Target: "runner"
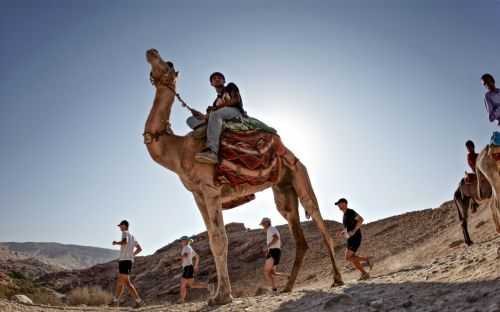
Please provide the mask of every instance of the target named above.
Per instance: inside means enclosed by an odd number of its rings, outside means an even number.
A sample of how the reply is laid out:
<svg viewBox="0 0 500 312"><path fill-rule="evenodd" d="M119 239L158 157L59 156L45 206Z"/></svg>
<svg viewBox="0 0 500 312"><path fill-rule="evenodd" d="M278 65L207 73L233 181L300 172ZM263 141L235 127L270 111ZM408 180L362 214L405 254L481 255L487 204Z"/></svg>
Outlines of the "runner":
<svg viewBox="0 0 500 312"><path fill-rule="evenodd" d="M360 271L361 273L359 280L366 280L370 278L370 275L365 271L361 262L365 262L371 269L372 265L368 257L357 256L356 253L362 242L361 227L364 221L362 217L353 210L348 208L348 201L344 198L340 198L335 204L344 213L343 220L344 230L337 232L337 237L343 237L347 238L347 247L345 255L346 260L352 263L354 267Z"/></svg>
<svg viewBox="0 0 500 312"><path fill-rule="evenodd" d="M113 241L111 245L120 245L120 254L118 264L119 273L117 279L115 295L112 300L111 306L119 306L119 301L125 287L127 287L130 294L135 298L135 308L139 308L144 304L136 289L130 280L129 276L133 267L134 257L143 250L132 234L128 231L129 227L129 222L126 220L122 220L118 225L122 233L122 237L121 241Z"/></svg>
<svg viewBox="0 0 500 312"><path fill-rule="evenodd" d="M264 275L266 279L271 285L273 294L278 294L278 292L276 280L276 276L289 276L288 274L280 273L276 271L276 266L279 264L281 256L281 237L279 232L276 228L271 225L271 220L268 218L263 218L260 224L266 232L267 236L267 244L265 249L263 250L266 254L266 259L264 267Z"/></svg>
<svg viewBox="0 0 500 312"><path fill-rule="evenodd" d="M182 260L182 267L183 273L181 278L180 291L180 298L179 303L184 303L187 295L187 289L190 288L205 289L209 289L209 284L194 281L194 273L197 273L199 270L199 264L200 258L198 254L193 250L191 246L192 240L188 236L184 236L180 238L182 246L182 250L181 254ZM193 266L193 257L195 261Z"/></svg>

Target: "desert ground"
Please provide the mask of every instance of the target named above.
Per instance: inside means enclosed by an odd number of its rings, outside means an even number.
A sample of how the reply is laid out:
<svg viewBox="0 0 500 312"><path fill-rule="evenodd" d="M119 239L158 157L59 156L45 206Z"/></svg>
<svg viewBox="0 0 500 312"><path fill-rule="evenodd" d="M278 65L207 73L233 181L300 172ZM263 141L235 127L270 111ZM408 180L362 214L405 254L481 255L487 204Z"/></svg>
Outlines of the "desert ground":
<svg viewBox="0 0 500 312"><path fill-rule="evenodd" d="M331 278L331 267L319 240L319 234L310 222L303 223L310 249L299 277L296 289L292 292L272 295L265 290L260 267L263 261L258 255L259 243L264 237L260 231L245 229L243 225L234 224L229 227L230 249L230 265L235 299L231 304L215 307L207 306L205 301L207 294L202 291L192 291L192 303L175 304L179 271L175 267L173 254L178 250L178 242L173 242L150 256L140 258L134 278L148 305L137 310L142 311L212 311L216 312L237 311L434 311L471 311L500 312L500 236L495 233L489 211L481 209L470 217L470 230L474 245L467 247L462 243L462 235L458 222L454 205L449 201L438 208L409 213L367 224L364 230L365 241L360 252L374 257L375 263L369 281L357 282L358 274L343 261L343 243L337 240L337 257L346 285L338 288L330 288ZM85 270L50 273L40 278L46 285L62 293L66 292L82 278L88 276L84 283L91 285L96 284L107 288L112 287L114 262ZM25 305L2 299L0 303L0 311L113 311L118 309L105 307ZM214 276L205 233L196 236L194 248L200 251L206 272L200 272L200 276L212 281ZM293 242L286 227L280 227L288 253L284 254L285 262L279 266L280 271L289 271L293 258ZM341 226L335 222L328 222L332 234ZM123 311L133 310L126 301L119 309ZM98 279L102 275L111 281Z"/></svg>

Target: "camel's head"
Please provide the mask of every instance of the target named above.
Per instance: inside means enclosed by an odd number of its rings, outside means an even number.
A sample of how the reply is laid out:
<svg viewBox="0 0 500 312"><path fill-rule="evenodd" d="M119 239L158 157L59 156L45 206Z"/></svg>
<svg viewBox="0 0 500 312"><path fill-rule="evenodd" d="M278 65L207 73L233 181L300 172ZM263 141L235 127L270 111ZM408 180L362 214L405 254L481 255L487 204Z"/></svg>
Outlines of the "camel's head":
<svg viewBox="0 0 500 312"><path fill-rule="evenodd" d="M164 61L161 57L159 53L156 49L149 49L146 53L146 60L151 66L150 79L151 83L157 87L164 86L175 88L175 84L178 74L175 70L173 62L168 61Z"/></svg>

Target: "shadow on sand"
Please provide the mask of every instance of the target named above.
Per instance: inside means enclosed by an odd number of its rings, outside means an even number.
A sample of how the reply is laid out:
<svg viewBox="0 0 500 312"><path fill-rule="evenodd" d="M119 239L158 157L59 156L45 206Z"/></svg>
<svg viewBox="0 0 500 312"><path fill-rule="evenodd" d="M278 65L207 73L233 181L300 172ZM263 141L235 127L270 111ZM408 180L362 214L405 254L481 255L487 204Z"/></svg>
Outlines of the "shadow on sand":
<svg viewBox="0 0 500 312"><path fill-rule="evenodd" d="M372 311L454 311L500 311L500 279L490 280L491 281L446 283L432 282L373 283L360 283L347 286L342 292L315 290L302 290L303 296L296 300L282 303L276 311L282 312L315 311L357 311L361 312Z"/></svg>

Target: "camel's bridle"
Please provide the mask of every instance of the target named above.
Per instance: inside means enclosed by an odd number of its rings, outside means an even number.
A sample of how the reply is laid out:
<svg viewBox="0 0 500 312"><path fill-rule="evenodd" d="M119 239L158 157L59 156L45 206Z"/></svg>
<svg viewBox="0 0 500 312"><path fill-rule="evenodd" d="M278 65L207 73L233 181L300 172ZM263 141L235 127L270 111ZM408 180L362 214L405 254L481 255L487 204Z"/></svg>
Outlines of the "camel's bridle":
<svg viewBox="0 0 500 312"><path fill-rule="evenodd" d="M167 88L174 93L175 97L181 102L182 106L193 112L193 110L180 96L175 89L175 78L170 78L173 76L175 77L177 74L174 69L173 64L169 62L171 65L162 61L168 69L165 73L161 75L159 79L155 79L152 72L150 72L150 83L156 87L162 86ZM149 144L154 141L158 141L161 136L173 134L169 120L162 120L165 124L165 129L159 131L153 132L147 132L147 131L143 133L144 140L144 144Z"/></svg>

